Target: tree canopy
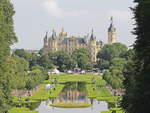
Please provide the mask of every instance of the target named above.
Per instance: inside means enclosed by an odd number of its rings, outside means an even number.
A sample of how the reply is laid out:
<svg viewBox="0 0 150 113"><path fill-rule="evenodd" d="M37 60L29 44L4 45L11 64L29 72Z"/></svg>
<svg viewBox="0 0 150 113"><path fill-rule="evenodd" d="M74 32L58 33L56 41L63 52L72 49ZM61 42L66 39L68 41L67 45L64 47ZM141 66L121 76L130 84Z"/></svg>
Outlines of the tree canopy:
<svg viewBox="0 0 150 113"><path fill-rule="evenodd" d="M98 53L97 58L106 60L110 61L114 58L116 57L120 57L125 53L126 53L128 49L126 45L119 43L115 43L111 45L105 45L102 50Z"/></svg>
<svg viewBox="0 0 150 113"><path fill-rule="evenodd" d="M150 108L149 110L150 102L150 78L149 72L150 70L150 43L149 45L150 39L150 1L148 0L134 0L134 1L136 4L135 8L133 8L134 16L134 18L136 22L136 28L134 28L134 33L136 36L136 40L134 46L135 55L134 56L130 62L128 64L124 72L125 79L124 82L124 86L126 90L126 94L124 95L122 105L126 112L129 113L150 113Z"/></svg>
<svg viewBox="0 0 150 113"><path fill-rule="evenodd" d="M17 39L14 32L13 21L13 16L15 12L14 11L13 6L10 2L9 0L0 0L0 112L3 113L7 111L9 107L11 102L10 93L10 74L11 76L8 60L10 56L10 47L13 43L17 41Z"/></svg>
<svg viewBox="0 0 150 113"><path fill-rule="evenodd" d="M122 72L124 68L124 67L128 61L128 60L131 50L128 50L127 46L123 45L125 44L117 43L115 43L111 45L105 45L102 49L98 54L97 56L99 60L97 62L97 67L102 70L108 69L107 70L109 71L104 72L104 76L103 77L107 82L108 83L114 88L116 89L121 88L123 88L123 84L122 83L124 79L123 73Z"/></svg>

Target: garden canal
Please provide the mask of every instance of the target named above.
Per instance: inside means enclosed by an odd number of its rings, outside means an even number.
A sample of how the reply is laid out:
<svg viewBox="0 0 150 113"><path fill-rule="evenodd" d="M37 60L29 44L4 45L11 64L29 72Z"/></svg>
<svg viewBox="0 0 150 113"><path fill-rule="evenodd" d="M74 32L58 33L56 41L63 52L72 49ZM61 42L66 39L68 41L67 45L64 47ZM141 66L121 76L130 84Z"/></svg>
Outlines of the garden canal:
<svg viewBox="0 0 150 113"><path fill-rule="evenodd" d="M108 110L108 113L111 108L115 108L117 104L121 98L120 96L113 96L110 92L106 87L106 83L102 78L101 76L97 75L63 75L59 76L55 75L56 76L51 76L51 78L50 79L45 81L40 85L41 87L36 93L31 96L20 96L22 97L14 96L13 99L14 107L11 109L9 113L17 113L15 112L19 111L22 113L24 113L24 111L29 111L26 113L99 113L103 113ZM47 88L48 84L50 87L50 89Z"/></svg>
<svg viewBox="0 0 150 113"><path fill-rule="evenodd" d="M87 84L84 82L66 82L65 85L57 98L52 98L45 101L42 101L38 107L38 108L34 109L40 113L72 113L99 113L100 111L104 111L108 110L108 106L107 102L103 101L97 101L96 99L92 99L88 98L88 94L86 86ZM87 104L87 108L85 105L85 107L81 106L76 108L72 108L71 103L75 103L76 105L72 107L75 107L83 103ZM64 104L63 108L59 106L59 103L62 103L63 106ZM65 107L66 103L68 103L67 108ZM56 105L57 107L51 106L49 105ZM58 103L58 106L57 105Z"/></svg>

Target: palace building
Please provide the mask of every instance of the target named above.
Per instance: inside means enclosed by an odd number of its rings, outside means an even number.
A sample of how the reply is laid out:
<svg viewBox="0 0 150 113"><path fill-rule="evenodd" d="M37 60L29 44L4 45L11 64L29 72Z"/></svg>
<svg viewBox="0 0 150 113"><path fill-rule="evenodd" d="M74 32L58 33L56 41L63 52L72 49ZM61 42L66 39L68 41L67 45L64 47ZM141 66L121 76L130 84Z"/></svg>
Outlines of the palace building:
<svg viewBox="0 0 150 113"><path fill-rule="evenodd" d="M82 48L87 48L85 49L89 50L91 58L91 62L96 62L97 60L97 53L102 49L103 45L104 45L102 41L98 41L94 35L94 32L92 28L92 32L90 36L88 35L83 36L85 37L68 36L67 33L68 32L65 32L63 28L62 28L61 32L57 35L55 31L54 29L52 33L52 34L49 38L47 32L46 35L44 39L44 45L42 49L43 53L44 54L57 52L55 51L67 51L70 55L75 49ZM113 18L111 18L111 23L109 28L108 29L108 44L111 44L116 43L116 30L113 24Z"/></svg>

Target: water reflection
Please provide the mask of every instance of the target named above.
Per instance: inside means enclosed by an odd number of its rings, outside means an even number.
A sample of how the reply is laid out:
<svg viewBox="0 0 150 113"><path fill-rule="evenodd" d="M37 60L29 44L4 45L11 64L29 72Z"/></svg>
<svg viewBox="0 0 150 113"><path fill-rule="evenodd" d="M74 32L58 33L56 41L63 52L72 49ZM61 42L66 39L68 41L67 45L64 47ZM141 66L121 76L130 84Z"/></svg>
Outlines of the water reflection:
<svg viewBox="0 0 150 113"><path fill-rule="evenodd" d="M39 113L100 113L102 111L108 110L108 105L107 103L103 101L99 101L99 102L93 99L93 105L91 107L87 108L57 108L49 106L51 104L52 104L50 100L48 101L47 102L45 101L41 102L40 106L35 110L39 111ZM87 99L87 102L89 103L92 101L89 99ZM48 104L46 103L48 102Z"/></svg>
<svg viewBox="0 0 150 113"><path fill-rule="evenodd" d="M85 83L81 82L74 82L70 83L66 83L65 86L60 94L58 99L60 103L61 102L86 102L87 98L85 97L87 96L86 93L87 95L86 90Z"/></svg>
<svg viewBox="0 0 150 113"><path fill-rule="evenodd" d="M59 97L57 98L50 99L46 101L41 102L40 106L36 109L40 113L51 113L49 112L58 113L100 113L100 111L108 110L108 104L105 102L101 101L97 101L94 99L88 99L87 97L86 84L83 82L73 82L69 83L66 83L65 86L62 91L59 95ZM56 103L60 103L58 102L85 102L91 104L92 106L88 108L58 108L51 107L50 104Z"/></svg>

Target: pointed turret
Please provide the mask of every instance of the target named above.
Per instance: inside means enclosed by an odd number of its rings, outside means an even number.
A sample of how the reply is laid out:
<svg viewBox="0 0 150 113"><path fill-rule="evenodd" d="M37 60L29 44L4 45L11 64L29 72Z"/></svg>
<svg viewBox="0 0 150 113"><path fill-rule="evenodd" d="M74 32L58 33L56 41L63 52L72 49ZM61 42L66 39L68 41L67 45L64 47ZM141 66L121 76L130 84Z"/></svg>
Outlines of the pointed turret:
<svg viewBox="0 0 150 113"><path fill-rule="evenodd" d="M110 25L108 29L108 44L112 44L117 42L116 39L116 28L114 26L113 17L111 17L110 21Z"/></svg>
<svg viewBox="0 0 150 113"><path fill-rule="evenodd" d="M45 48L48 44L48 32L46 32L46 34L44 38L44 46Z"/></svg>
<svg viewBox="0 0 150 113"><path fill-rule="evenodd" d="M59 34L59 39L60 41L64 40L65 37L67 37L67 32L64 31L64 28L62 28L60 33Z"/></svg>
<svg viewBox="0 0 150 113"><path fill-rule="evenodd" d="M92 31L90 39L92 42L92 40L96 40L96 37L94 35L94 30L92 28Z"/></svg>
<svg viewBox="0 0 150 113"><path fill-rule="evenodd" d="M52 35L52 39L55 40L57 39L57 36L55 30L53 29Z"/></svg>
<svg viewBox="0 0 150 113"><path fill-rule="evenodd" d="M108 28L108 32L116 32L116 28L114 26L113 18L112 16L110 20L111 24L110 22L110 27Z"/></svg>

